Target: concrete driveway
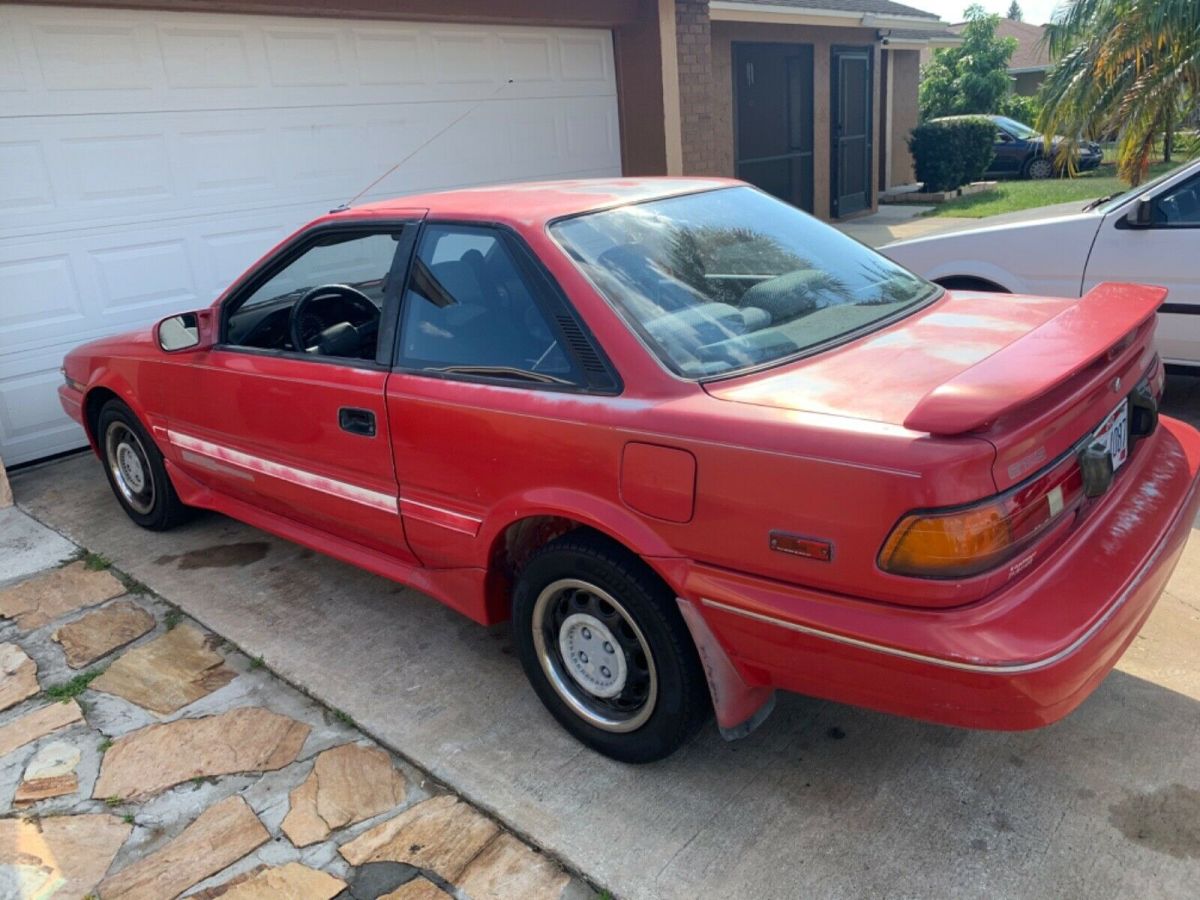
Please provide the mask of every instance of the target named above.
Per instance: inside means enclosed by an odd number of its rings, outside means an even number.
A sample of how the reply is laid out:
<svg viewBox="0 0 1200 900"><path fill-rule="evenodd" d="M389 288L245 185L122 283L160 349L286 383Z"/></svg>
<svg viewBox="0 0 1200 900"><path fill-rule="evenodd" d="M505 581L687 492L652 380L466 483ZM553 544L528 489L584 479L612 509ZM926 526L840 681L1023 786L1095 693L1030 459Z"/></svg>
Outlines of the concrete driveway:
<svg viewBox="0 0 1200 900"><path fill-rule="evenodd" d="M980 733L928 725L799 696L785 696L765 726L743 742L724 744L711 725L675 758L646 767L624 767L585 750L559 730L525 684L505 627L485 631L421 595L213 514L161 536L140 531L119 511L95 458L80 455L14 476L15 497L28 511L124 570L303 689L352 716L363 728L622 898L939 896L1026 897L1194 897L1200 868L1200 543L1193 541L1157 610L1120 665L1080 710L1056 726L1028 733ZM1172 380L1170 397L1188 419L1197 419L1196 383Z"/></svg>

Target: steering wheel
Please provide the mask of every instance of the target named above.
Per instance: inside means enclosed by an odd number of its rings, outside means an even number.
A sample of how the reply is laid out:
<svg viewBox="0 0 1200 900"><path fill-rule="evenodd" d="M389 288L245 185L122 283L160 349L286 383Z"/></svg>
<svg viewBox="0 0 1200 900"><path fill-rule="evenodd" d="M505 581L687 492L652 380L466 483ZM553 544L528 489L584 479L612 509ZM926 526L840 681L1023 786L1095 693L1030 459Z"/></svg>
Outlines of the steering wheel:
<svg viewBox="0 0 1200 900"><path fill-rule="evenodd" d="M292 307L289 322L289 335L292 348L297 351L337 356L357 356L361 350L363 340L378 331L381 313L365 294L355 288L341 284L330 284L315 287L305 293ZM318 300L337 297L342 301L338 313L345 316L341 321L331 323L323 316L310 309Z"/></svg>

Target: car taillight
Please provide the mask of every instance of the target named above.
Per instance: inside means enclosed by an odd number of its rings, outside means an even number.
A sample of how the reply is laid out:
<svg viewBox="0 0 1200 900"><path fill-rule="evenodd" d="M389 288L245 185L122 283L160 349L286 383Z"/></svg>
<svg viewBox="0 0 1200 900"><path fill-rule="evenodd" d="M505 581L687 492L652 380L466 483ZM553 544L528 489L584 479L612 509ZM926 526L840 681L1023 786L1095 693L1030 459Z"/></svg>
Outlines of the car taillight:
<svg viewBox="0 0 1200 900"><path fill-rule="evenodd" d="M966 577L982 573L1015 557L1034 543L1067 515L1072 515L1084 499L1083 478L1078 461L1073 454L1048 471L1005 493L968 507L917 512L905 516L892 531L879 554L879 564L885 571L903 575L936 578Z"/></svg>

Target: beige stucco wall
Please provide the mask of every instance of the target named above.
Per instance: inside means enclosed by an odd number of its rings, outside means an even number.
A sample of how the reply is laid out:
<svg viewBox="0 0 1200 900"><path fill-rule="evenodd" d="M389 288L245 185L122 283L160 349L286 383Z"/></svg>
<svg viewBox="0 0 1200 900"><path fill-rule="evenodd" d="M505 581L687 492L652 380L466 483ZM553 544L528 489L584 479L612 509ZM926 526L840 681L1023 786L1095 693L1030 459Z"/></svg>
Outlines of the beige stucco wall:
<svg viewBox="0 0 1200 900"><path fill-rule="evenodd" d="M812 44L813 48L814 70L814 214L828 220L830 209L830 120L831 102L830 69L831 63L830 48L834 45L866 46L875 44L875 29L802 26L714 21L711 25L713 84L713 129L717 174L734 176L734 133L733 114L732 43L736 41L748 42ZM874 64L873 109L872 118L878 133L879 87L879 53L876 45ZM879 141L877 133L873 142L872 172L878 172ZM873 177L872 209L876 208L878 185Z"/></svg>
<svg viewBox="0 0 1200 900"><path fill-rule="evenodd" d="M912 161L907 145L909 133L918 123L919 115L918 91L920 62L918 50L891 50L889 72L891 83L891 123L888 144L891 161L889 186L910 184L915 180Z"/></svg>

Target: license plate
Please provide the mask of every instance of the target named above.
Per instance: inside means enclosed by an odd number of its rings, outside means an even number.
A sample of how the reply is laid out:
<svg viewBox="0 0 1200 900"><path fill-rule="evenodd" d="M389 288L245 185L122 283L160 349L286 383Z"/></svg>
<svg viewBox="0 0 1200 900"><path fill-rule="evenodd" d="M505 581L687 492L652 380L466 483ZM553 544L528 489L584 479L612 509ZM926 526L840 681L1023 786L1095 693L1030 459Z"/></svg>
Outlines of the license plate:
<svg viewBox="0 0 1200 900"><path fill-rule="evenodd" d="M1093 443L1100 443L1107 447L1112 460L1112 464L1114 472L1120 468L1126 461L1128 457L1128 404L1126 400L1122 400L1120 404L1110 412L1093 434Z"/></svg>

